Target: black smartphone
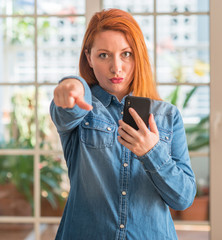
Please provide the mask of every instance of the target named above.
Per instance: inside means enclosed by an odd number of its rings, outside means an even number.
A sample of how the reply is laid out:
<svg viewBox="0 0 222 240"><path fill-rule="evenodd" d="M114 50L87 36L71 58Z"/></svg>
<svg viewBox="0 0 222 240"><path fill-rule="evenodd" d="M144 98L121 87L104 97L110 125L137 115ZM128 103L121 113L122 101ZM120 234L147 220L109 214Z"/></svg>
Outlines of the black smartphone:
<svg viewBox="0 0 222 240"><path fill-rule="evenodd" d="M132 107L138 114L143 120L147 127L149 127L148 120L149 120L150 110L151 100L148 98L143 97L127 96L125 100L123 117L123 121L135 129L138 130L138 126L129 112L129 108Z"/></svg>

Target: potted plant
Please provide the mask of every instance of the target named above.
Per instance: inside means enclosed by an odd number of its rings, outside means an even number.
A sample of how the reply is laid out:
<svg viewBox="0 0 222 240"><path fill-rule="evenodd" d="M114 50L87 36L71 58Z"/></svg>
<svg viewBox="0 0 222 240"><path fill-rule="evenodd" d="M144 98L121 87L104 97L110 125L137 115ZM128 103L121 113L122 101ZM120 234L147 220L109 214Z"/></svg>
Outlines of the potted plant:
<svg viewBox="0 0 222 240"><path fill-rule="evenodd" d="M173 219L178 220L189 220L204 221L209 219L209 187L200 179L197 184L197 193L192 206L187 209L183 211L178 211L171 209L170 210ZM188 147L189 151L194 151L205 148L205 147L209 146L209 115L200 118L199 122L194 125L185 125L185 129L187 137ZM181 87L179 84L169 95L167 98L168 101L177 106L179 105L179 99ZM199 76L203 76L209 71L209 67L207 64L200 61L198 61L193 71ZM194 85L189 92L187 92L186 96L182 104L182 109L188 108L190 101L198 89L198 87ZM174 69L173 75L177 82L184 82L184 75L183 71L182 66L178 65L176 69Z"/></svg>
<svg viewBox="0 0 222 240"><path fill-rule="evenodd" d="M0 156L0 194L0 209L1 215L32 215L34 207L33 205L34 157L30 155L22 155L16 156L10 155ZM12 108L9 126L10 141L6 142L0 142L0 147L10 149L14 148L27 149L33 149L36 143L35 140L35 117L34 104L35 95L33 91L26 92L22 91L18 91L11 97ZM42 205L41 212L42 216L47 215L61 215L64 205L66 201L67 193L61 186L63 181L62 176L67 171L61 164L61 159L50 156L43 155L40 159L40 163L39 168L40 172L41 196L41 201ZM41 144L46 144L47 134L50 133L50 123L49 118L46 118L44 114L39 114L39 130L42 140ZM50 150L51 146L48 141L47 146ZM42 208L45 206L48 212Z"/></svg>
<svg viewBox="0 0 222 240"><path fill-rule="evenodd" d="M202 186L198 184L197 185L197 193L193 202L191 206L185 210L181 211L178 211L170 208L171 215L174 220L193 221L207 221L209 218L209 190L208 186Z"/></svg>
<svg viewBox="0 0 222 240"><path fill-rule="evenodd" d="M209 218L209 190L208 186L198 183L197 186L197 193L193 203L190 207L185 210L180 212L179 215L180 215L180 219L186 221L207 221Z"/></svg>

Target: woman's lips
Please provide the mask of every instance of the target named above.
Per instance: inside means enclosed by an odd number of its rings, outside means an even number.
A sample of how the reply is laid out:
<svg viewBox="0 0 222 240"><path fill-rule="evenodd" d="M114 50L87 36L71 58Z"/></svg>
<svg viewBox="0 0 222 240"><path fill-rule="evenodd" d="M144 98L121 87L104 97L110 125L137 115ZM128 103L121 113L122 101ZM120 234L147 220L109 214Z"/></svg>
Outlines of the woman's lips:
<svg viewBox="0 0 222 240"><path fill-rule="evenodd" d="M121 83L123 80L123 78L111 78L110 81L115 84Z"/></svg>

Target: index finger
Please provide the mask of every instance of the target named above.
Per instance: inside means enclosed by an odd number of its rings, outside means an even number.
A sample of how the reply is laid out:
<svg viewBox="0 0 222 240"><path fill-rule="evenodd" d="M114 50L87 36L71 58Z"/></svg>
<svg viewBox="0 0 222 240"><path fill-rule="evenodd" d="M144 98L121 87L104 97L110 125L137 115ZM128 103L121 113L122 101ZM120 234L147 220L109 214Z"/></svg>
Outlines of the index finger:
<svg viewBox="0 0 222 240"><path fill-rule="evenodd" d="M82 109L89 111L92 110L93 106L92 108L92 105L91 105L86 102L85 101L83 98L78 98L76 99L75 100L76 104Z"/></svg>
<svg viewBox="0 0 222 240"><path fill-rule="evenodd" d="M72 90L69 94L69 96L73 97L75 99L75 103L82 109L89 111L92 110L93 107L85 101L83 96L76 96L76 93L73 91Z"/></svg>
<svg viewBox="0 0 222 240"><path fill-rule="evenodd" d="M143 120L135 110L131 107L129 108L129 112L133 118L137 125L139 129L140 130L145 133L145 131L146 133L148 129L146 125Z"/></svg>

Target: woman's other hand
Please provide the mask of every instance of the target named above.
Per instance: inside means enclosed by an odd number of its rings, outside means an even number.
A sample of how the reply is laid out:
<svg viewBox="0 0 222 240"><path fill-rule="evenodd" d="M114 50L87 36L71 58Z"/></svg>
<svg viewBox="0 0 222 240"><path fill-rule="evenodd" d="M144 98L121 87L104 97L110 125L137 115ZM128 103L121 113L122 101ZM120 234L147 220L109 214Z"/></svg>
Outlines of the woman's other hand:
<svg viewBox="0 0 222 240"><path fill-rule="evenodd" d="M118 136L118 138L119 142L131 151L138 156L142 156L152 149L157 143L159 140L159 134L158 129L155 122L153 114L150 114L149 119L149 121L150 131L147 127L144 122L133 108L130 108L129 111L136 123L139 129L137 130L136 130L121 120L119 120L119 127L118 131L120 136Z"/></svg>
<svg viewBox="0 0 222 240"><path fill-rule="evenodd" d="M84 109L90 111L92 108L92 106L86 102L85 103L84 96L84 87L82 83L79 80L75 79L65 79L55 88L54 93L54 102L58 107L67 108L72 108L76 105L77 105L82 109Z"/></svg>

